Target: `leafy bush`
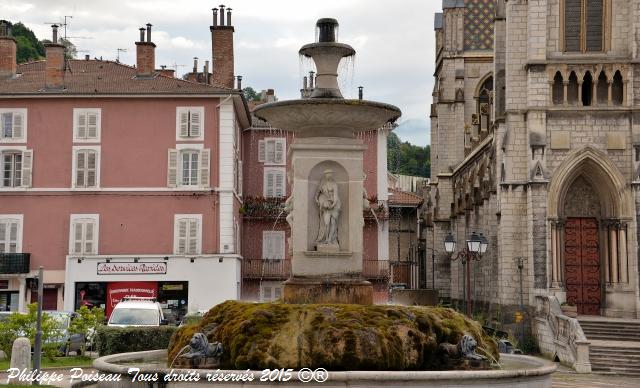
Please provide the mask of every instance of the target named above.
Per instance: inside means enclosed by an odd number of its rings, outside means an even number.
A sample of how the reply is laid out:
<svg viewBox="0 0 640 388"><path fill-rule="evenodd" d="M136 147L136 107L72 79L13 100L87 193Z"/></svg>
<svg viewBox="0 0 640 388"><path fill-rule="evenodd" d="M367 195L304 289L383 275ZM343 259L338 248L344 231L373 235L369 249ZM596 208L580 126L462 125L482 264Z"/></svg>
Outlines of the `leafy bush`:
<svg viewBox="0 0 640 388"><path fill-rule="evenodd" d="M68 330L70 334L82 334L86 340L81 349L81 355L85 355L85 345L87 341L91 343L98 327L104 325L105 313L103 309L94 307L93 309L86 306L82 306L75 312L79 315L74 319L71 322Z"/></svg>
<svg viewBox="0 0 640 388"><path fill-rule="evenodd" d="M37 303L28 304L28 313L25 314L16 312L10 315L6 321L0 323L0 347L9 357L11 353L13 342L19 337L25 337L30 340L32 347L35 345L35 337L37 325ZM43 355L52 360L57 356L59 348L63 338L63 331L59 323L51 316L43 312L42 317L42 349Z"/></svg>
<svg viewBox="0 0 640 388"><path fill-rule="evenodd" d="M167 349L171 338L177 327L171 326L145 327L121 327L99 326L97 330L96 341L99 354L103 356L120 353L150 350Z"/></svg>

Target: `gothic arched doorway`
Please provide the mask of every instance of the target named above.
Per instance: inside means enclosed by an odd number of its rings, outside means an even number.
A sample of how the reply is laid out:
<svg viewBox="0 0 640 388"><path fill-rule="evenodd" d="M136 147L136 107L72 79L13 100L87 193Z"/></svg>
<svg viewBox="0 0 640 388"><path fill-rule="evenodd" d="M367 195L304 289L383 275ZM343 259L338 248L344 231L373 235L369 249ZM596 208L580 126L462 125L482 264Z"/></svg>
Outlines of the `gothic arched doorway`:
<svg viewBox="0 0 640 388"><path fill-rule="evenodd" d="M624 177L606 154L591 147L586 147L571 153L555 171L549 186L549 203L548 212L551 244L549 266L550 291L559 296L565 296L567 301L577 305L579 313L589 315L612 314L626 314L628 304L617 301L632 289L630 272L635 270L633 247L633 235L635 228L633 221L633 198Z"/></svg>

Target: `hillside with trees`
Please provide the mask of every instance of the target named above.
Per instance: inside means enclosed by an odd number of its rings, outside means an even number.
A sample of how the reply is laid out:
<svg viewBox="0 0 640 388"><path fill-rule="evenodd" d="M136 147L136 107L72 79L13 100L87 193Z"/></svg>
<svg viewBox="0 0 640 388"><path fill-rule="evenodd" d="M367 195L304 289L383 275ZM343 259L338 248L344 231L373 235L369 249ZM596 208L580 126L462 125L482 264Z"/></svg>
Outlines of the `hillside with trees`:
<svg viewBox="0 0 640 388"><path fill-rule="evenodd" d="M13 24L11 22L5 21L7 23L11 26L12 32L12 36L16 39L17 47L17 63L22 63L44 59L45 55L45 51L44 44L50 42L50 40L38 40L33 31L20 22ZM75 45L68 40L60 38L58 42L66 47L66 55L67 59L74 58L77 52Z"/></svg>
<svg viewBox="0 0 640 388"><path fill-rule="evenodd" d="M430 146L428 145L423 147L412 144L408 142L402 142L396 134L392 132L388 138L388 150L387 154L388 170L392 173L415 176L430 177Z"/></svg>

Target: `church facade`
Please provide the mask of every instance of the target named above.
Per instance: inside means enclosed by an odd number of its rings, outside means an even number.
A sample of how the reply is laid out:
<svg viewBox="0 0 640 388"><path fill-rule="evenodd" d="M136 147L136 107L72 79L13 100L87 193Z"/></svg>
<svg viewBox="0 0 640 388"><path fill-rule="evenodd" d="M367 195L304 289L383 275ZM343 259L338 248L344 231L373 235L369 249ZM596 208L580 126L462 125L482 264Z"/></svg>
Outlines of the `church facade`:
<svg viewBox="0 0 640 388"><path fill-rule="evenodd" d="M521 298L529 312L534 307L536 295L556 295L561 302L577 305L578 314L640 318L638 255L640 204L640 0L443 0L443 13L435 14L436 78L431 109L432 135L432 181L425 194L424 212L426 244L440 252L430 269L435 272L435 288L454 301L463 301L465 291L473 302L474 313L508 324L515 322ZM444 254L444 238L451 232L461 249L472 232L483 233L490 245L480 260L472 260L467 271L455 256Z"/></svg>

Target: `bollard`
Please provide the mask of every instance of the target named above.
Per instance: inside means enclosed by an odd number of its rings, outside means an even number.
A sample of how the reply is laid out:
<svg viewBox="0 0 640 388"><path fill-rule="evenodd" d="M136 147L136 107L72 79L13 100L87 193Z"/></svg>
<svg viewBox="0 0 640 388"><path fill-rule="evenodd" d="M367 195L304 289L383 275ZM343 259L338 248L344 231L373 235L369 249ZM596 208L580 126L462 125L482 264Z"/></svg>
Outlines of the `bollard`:
<svg viewBox="0 0 640 388"><path fill-rule="evenodd" d="M11 368L16 368L21 371L24 370L28 371L30 369L31 351L31 345L29 339L22 337L18 337L14 342L12 346L12 351L10 365Z"/></svg>

